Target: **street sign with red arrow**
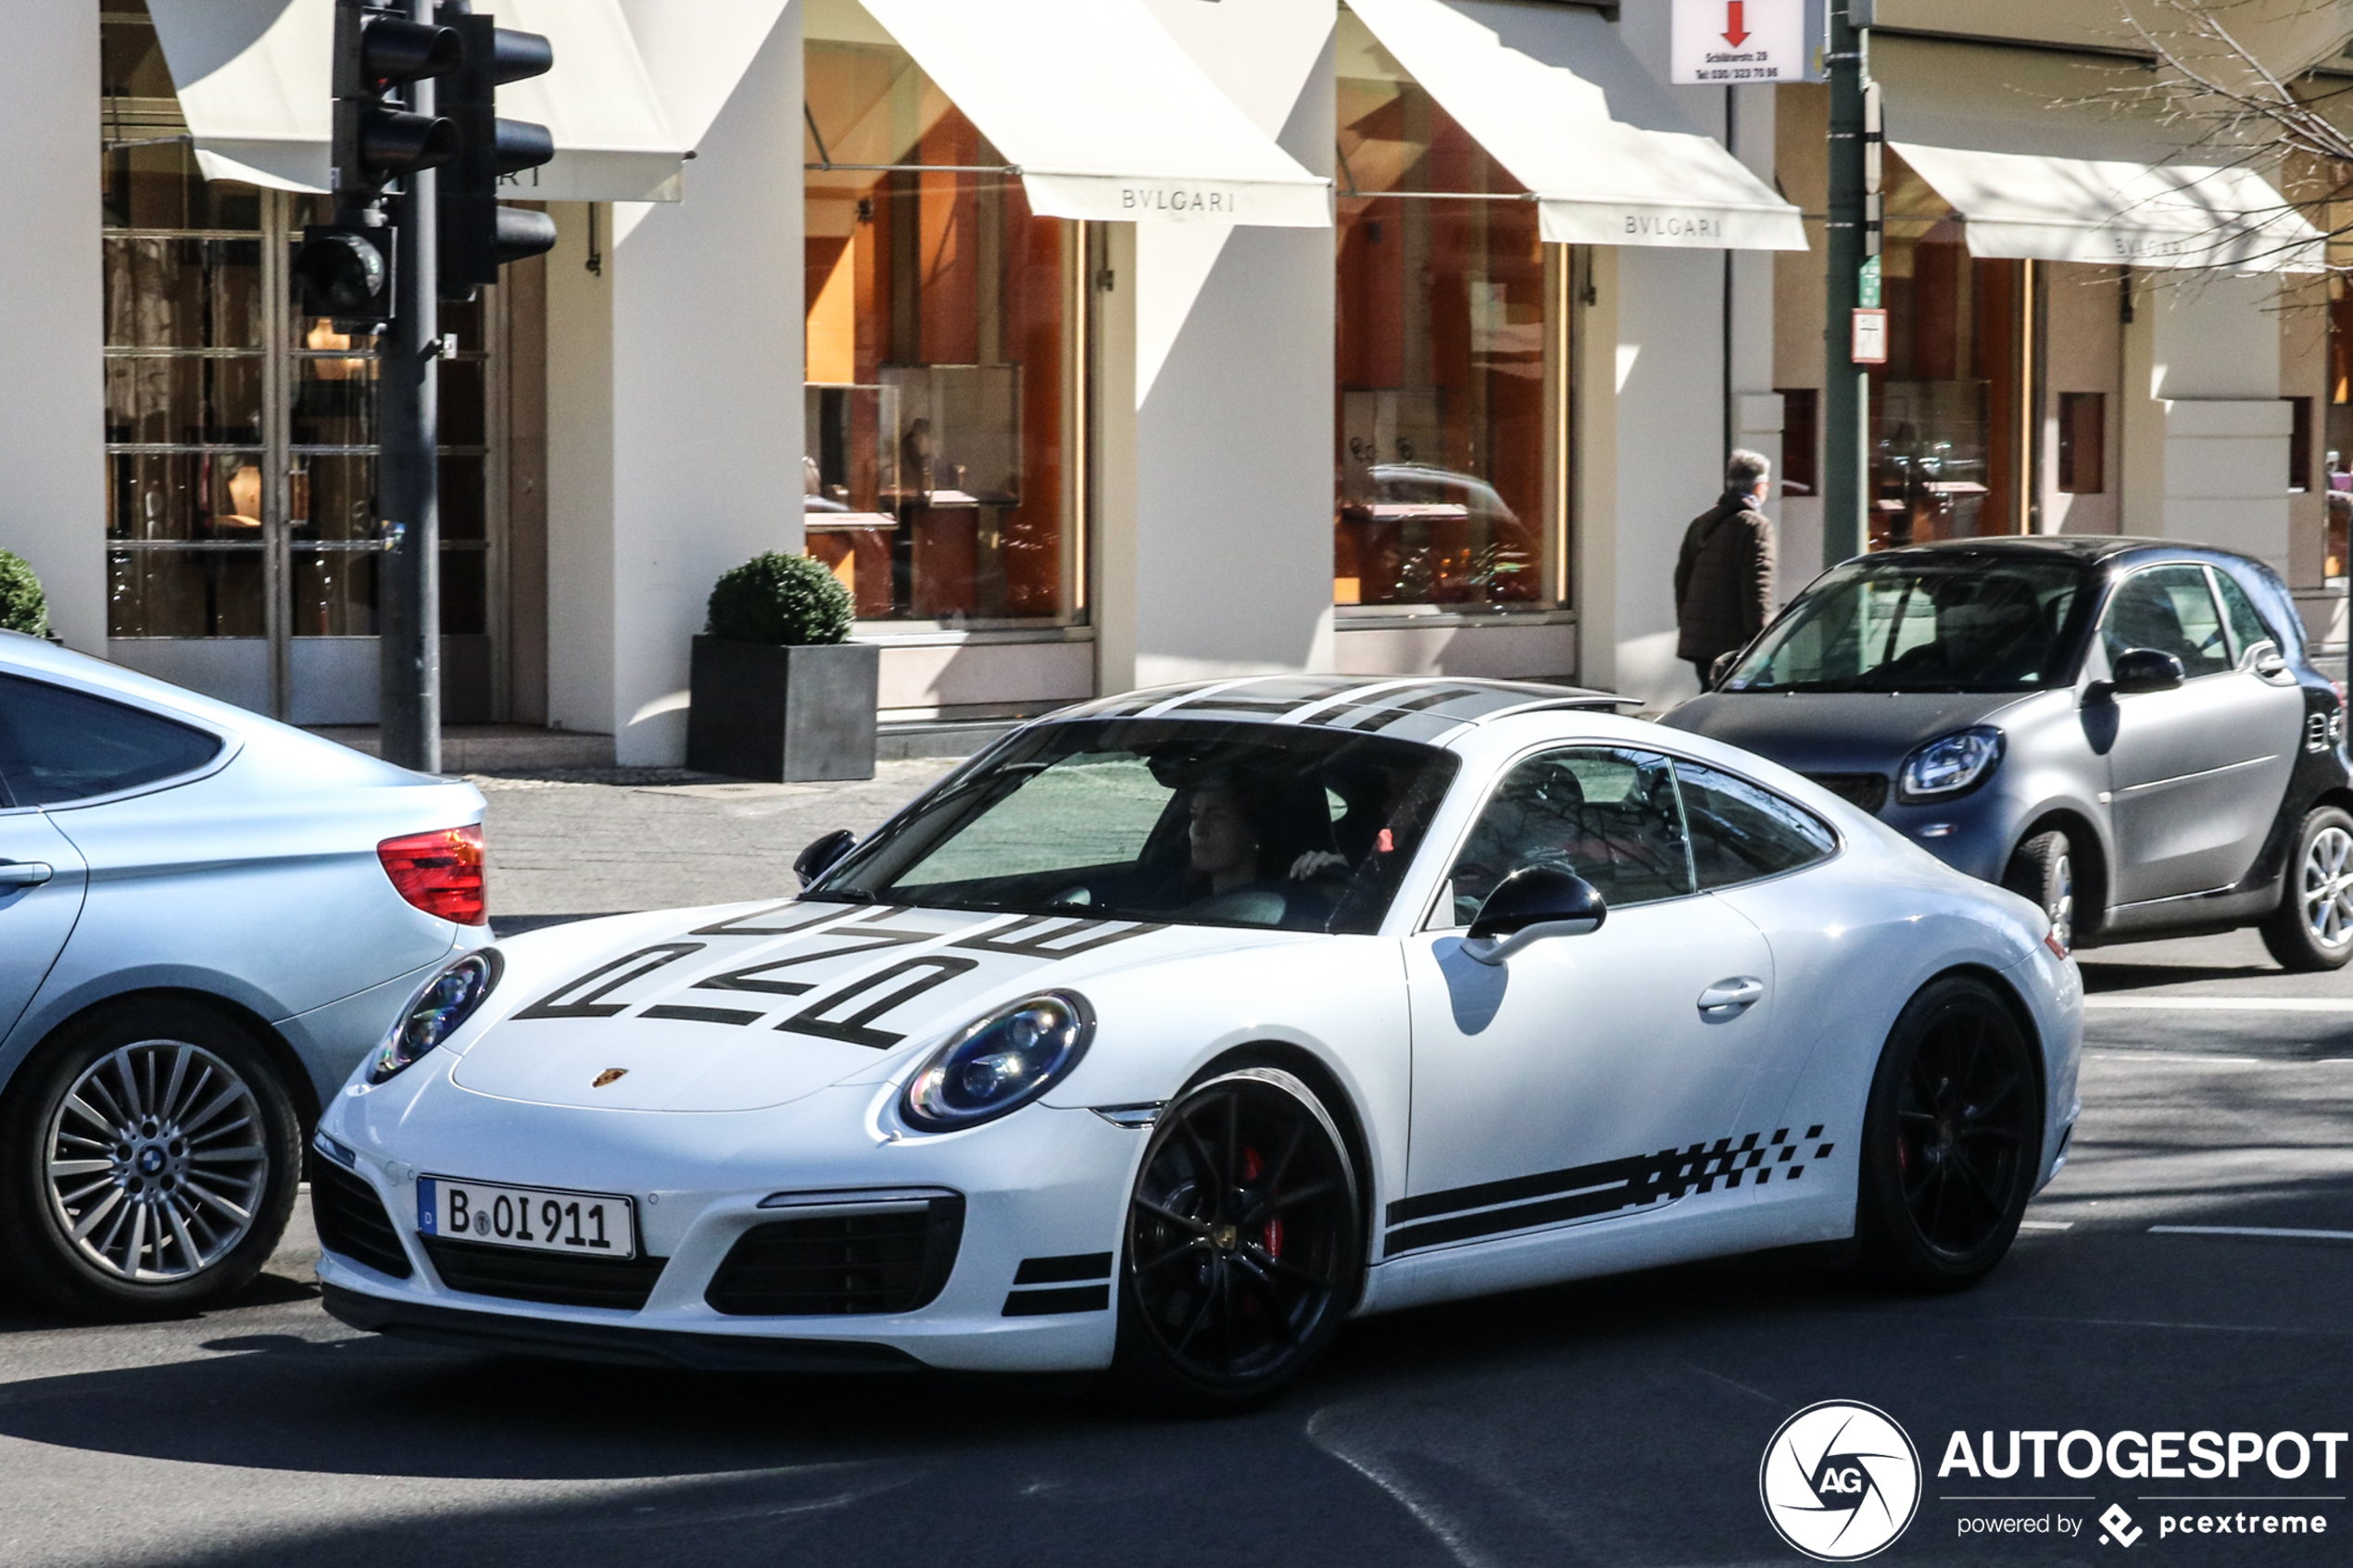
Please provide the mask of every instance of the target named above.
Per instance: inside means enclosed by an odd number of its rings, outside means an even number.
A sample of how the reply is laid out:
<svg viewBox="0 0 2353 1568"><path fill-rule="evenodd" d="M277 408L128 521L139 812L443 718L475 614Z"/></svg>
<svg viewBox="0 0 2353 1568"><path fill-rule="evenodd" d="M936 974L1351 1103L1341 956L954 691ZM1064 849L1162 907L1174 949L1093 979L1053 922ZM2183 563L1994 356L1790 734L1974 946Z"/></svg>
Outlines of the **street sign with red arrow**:
<svg viewBox="0 0 2353 1568"><path fill-rule="evenodd" d="M1678 84L1760 84L1822 80L1820 62L1825 7L1822 0L1672 0L1670 40L1670 80Z"/></svg>

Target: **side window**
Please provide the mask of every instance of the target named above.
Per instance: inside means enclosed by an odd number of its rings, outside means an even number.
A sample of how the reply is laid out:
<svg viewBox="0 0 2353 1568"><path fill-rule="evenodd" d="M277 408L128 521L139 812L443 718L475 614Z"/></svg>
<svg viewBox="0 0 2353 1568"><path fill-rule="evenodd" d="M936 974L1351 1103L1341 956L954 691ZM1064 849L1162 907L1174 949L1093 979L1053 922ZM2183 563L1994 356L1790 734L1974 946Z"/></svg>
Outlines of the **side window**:
<svg viewBox="0 0 2353 1568"><path fill-rule="evenodd" d="M1699 764L1680 760L1675 764L1700 888L1724 887L1777 874L1826 859L1837 847L1830 829L1809 812L1750 782Z"/></svg>
<svg viewBox="0 0 2353 1568"><path fill-rule="evenodd" d="M1466 925L1495 885L1513 872L1532 865L1555 866L1585 877L1613 908L1681 896L1694 890L1670 763L1658 754L1618 748L1576 748L1549 753L1520 763L1506 775L1479 816L1451 873L1453 921Z"/></svg>
<svg viewBox="0 0 2353 1568"><path fill-rule="evenodd" d="M2264 621L2243 587L2227 570L2217 568L2212 572L2233 637L2236 651L2242 659L2248 648L2259 643L2269 642L2285 651L2279 637Z"/></svg>
<svg viewBox="0 0 2353 1568"><path fill-rule="evenodd" d="M222 743L214 735L121 704L19 678L0 675L0 787L9 804L20 807L57 804L104 795L168 778L201 766L220 751Z"/></svg>
<svg viewBox="0 0 2353 1568"><path fill-rule="evenodd" d="M2227 670L2231 662L2221 619L2203 568L2189 563L2151 568L2134 574L2119 586L2108 607L2102 628L2109 660L2133 648L2147 648L2173 655L2182 662L2185 678L2193 679Z"/></svg>

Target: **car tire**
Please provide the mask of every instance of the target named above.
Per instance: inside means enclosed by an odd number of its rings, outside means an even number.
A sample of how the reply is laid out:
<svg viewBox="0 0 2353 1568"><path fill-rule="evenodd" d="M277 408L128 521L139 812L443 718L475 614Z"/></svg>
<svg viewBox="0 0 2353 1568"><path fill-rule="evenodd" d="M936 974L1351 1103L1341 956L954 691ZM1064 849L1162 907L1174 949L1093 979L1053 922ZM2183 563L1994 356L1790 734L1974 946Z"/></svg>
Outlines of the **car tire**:
<svg viewBox="0 0 2353 1568"><path fill-rule="evenodd" d="M1952 975L1928 985L1908 1003L1889 1035L1869 1090L1859 1159L1856 1232L1858 1260L1869 1277L1904 1288L1936 1292L1965 1288L1985 1276L2007 1254L2042 1166L2043 1098L2031 1039L2004 998L1981 980Z"/></svg>
<svg viewBox="0 0 2353 1568"><path fill-rule="evenodd" d="M1269 1398L1305 1371L1326 1349L1362 1285L1364 1232L1354 1168L1334 1120L1304 1082L1278 1069L1253 1067L1223 1073L1189 1090L1160 1115L1143 1158L1124 1228L1113 1382L1130 1402L1168 1412L1210 1413L1244 1409Z"/></svg>
<svg viewBox="0 0 2353 1568"><path fill-rule="evenodd" d="M283 1233L300 1181L300 1120L271 1058L245 1028L203 1004L143 998L104 1009L29 1060L0 1103L0 1247L24 1287L53 1307L82 1316L123 1322L188 1314L229 1298L253 1281Z"/></svg>
<svg viewBox="0 0 2353 1568"><path fill-rule="evenodd" d="M2336 807L2323 806L2306 813L2283 884L2280 906L2259 926L2266 949L2286 970L2299 972L2322 972L2342 968L2353 956L2353 817Z"/></svg>
<svg viewBox="0 0 2353 1568"><path fill-rule="evenodd" d="M2045 912L2062 947L2071 949L2075 934L2071 846L2067 834L2054 830L2032 834L2019 845L2003 877L2002 886L2032 901Z"/></svg>

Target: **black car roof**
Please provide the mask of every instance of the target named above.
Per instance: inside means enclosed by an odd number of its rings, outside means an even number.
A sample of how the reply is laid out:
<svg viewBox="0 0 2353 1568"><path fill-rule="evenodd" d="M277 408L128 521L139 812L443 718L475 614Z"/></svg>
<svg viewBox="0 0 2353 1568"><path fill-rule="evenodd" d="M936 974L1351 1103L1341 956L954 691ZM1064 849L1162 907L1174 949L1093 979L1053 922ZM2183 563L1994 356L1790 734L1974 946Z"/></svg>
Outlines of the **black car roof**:
<svg viewBox="0 0 2353 1568"><path fill-rule="evenodd" d="M2200 544L2127 535L2004 535L1937 541L1881 551L1864 558L1873 563L1958 554L1971 554L2029 558L2066 558L2092 566L2142 555L2233 561L2256 567L2261 564L2240 553Z"/></svg>

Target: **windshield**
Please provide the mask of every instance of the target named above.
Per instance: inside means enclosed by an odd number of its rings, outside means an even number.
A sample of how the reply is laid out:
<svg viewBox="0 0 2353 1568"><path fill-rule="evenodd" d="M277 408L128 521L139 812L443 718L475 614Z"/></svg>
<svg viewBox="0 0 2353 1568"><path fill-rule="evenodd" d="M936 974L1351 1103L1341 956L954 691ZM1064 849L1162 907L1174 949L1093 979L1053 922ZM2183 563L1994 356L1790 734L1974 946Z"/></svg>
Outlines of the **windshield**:
<svg viewBox="0 0 2353 1568"><path fill-rule="evenodd" d="M1417 744L1312 727L1173 720L1052 723L1019 735L968 773L950 778L818 882L805 897L915 906L1362 934L1375 931L1457 765L1453 754Z"/></svg>
<svg viewBox="0 0 2353 1568"><path fill-rule="evenodd" d="M2064 680L2076 637L2070 619L2084 578L2074 562L1990 558L1982 555L1955 553L1935 558L1854 563L1836 569L1809 589L1725 680L1721 689L1762 691L2031 691Z"/></svg>

